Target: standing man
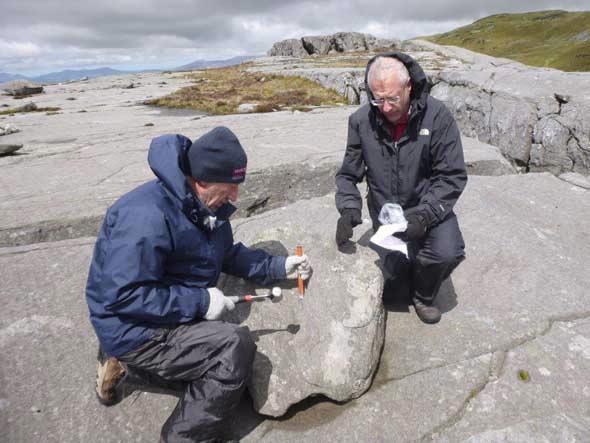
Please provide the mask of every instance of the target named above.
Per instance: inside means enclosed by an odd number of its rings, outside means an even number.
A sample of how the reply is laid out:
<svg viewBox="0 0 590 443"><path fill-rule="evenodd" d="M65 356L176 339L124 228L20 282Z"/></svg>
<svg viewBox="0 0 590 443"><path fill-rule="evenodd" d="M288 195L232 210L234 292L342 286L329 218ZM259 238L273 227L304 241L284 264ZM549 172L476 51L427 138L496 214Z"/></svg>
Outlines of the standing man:
<svg viewBox="0 0 590 443"><path fill-rule="evenodd" d="M347 147L342 166L336 176L336 205L341 215L337 225L336 240L340 246L352 237L353 227L362 223L361 215L362 201L357 185L366 176L368 188L367 202L374 229L379 227L378 217L384 203L397 203L402 206L408 224L405 232L395 235L408 242L409 260L399 253L392 253L382 257L384 270L401 286L407 278L417 315L424 323L437 323L442 315L434 302L442 282L464 258L464 243L453 208L467 183L467 177L459 131L451 114L442 103L429 95L426 76L416 61L403 53L389 53L374 57L368 63L365 76L369 103L359 108L349 119Z"/></svg>
<svg viewBox="0 0 590 443"><path fill-rule="evenodd" d="M86 294L91 320L101 346L96 392L100 403L111 405L120 401L125 372L135 370L148 374L152 379L179 384L185 391L161 430L161 441L168 442L214 441L219 438L226 419L237 404L249 375L256 348L247 328L217 320L227 311L234 308L234 303L215 287L222 271L265 285L276 279L301 277L307 279L311 269L307 256L274 257L261 250L253 250L234 242L229 217L235 210L231 203L237 200L239 184L245 180L247 157L236 136L227 128L217 127L194 142L181 135L165 135L152 140L147 161L158 179L144 184L120 198L107 212L97 240L89 273Z"/></svg>

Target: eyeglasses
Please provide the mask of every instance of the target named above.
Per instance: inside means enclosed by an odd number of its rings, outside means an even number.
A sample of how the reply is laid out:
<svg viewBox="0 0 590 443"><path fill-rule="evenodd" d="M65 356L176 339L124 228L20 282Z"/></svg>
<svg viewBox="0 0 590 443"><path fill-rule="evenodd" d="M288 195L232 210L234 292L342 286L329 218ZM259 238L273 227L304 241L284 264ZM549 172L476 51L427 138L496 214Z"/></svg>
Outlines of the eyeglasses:
<svg viewBox="0 0 590 443"><path fill-rule="evenodd" d="M396 97L392 97L375 99L370 100L370 103L374 106L383 106L386 101L390 106L394 106L399 104L401 100L401 96L394 96Z"/></svg>

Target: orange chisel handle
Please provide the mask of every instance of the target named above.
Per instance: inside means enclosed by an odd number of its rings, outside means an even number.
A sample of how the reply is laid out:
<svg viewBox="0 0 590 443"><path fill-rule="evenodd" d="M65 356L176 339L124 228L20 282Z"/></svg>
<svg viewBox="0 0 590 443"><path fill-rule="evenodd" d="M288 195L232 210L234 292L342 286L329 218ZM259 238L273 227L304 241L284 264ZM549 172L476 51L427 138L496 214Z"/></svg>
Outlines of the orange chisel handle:
<svg viewBox="0 0 590 443"><path fill-rule="evenodd" d="M298 275L297 281L298 283L298 291L301 297L302 296L303 296L305 291L303 279ZM296 246L295 254L298 256L302 256L303 254L303 246L299 245Z"/></svg>

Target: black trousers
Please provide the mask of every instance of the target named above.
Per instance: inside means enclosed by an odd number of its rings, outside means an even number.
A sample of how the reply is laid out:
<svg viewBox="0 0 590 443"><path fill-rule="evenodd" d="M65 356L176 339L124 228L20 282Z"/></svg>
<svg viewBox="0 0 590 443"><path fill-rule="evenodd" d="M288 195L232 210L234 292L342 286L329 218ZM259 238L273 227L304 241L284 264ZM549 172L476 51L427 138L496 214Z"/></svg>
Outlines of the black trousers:
<svg viewBox="0 0 590 443"><path fill-rule="evenodd" d="M127 364L131 372L144 373L156 380L174 383L184 390L174 410L163 426L161 433L161 440L168 443L203 441L212 441L220 438L226 421L239 402L251 370L256 348L247 328L220 321L202 321L183 325L169 329L164 328L159 330L154 338L136 349L120 357L119 360Z"/></svg>
<svg viewBox="0 0 590 443"><path fill-rule="evenodd" d="M418 298L427 304L431 304L435 299L442 283L452 272L465 257L463 238L455 214L451 214L447 219L430 229L422 240L408 243L408 252L409 258L398 252L380 252L381 263L386 278L392 280L393 284L409 288L411 295Z"/></svg>

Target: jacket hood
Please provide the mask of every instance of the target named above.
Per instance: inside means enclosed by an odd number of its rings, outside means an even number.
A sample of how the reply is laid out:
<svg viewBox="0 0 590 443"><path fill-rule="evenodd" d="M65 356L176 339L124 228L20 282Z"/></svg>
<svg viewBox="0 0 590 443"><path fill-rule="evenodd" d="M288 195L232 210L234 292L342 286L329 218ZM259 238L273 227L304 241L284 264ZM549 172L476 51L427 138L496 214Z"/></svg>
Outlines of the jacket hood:
<svg viewBox="0 0 590 443"><path fill-rule="evenodd" d="M386 57L395 58L402 62L408 70L412 84L412 91L410 96L412 109L412 116L420 112L424 109L429 90L429 86L426 74L417 62L413 58L406 54L399 52L388 52L376 56L370 59L367 65L365 73L365 79L366 91L369 102L374 98L373 94L369 86L368 77L369 69L378 57ZM375 114L380 114L375 107L371 105L371 109Z"/></svg>
<svg viewBox="0 0 590 443"><path fill-rule="evenodd" d="M187 153L192 144L191 140L180 134L168 134L154 138L150 145L148 156L148 163L151 169L161 182L164 188L176 206L192 220L196 222L206 215L215 215L220 219L226 219L235 211L235 207L228 203L220 207L214 214L204 205L200 201L191 189L186 177L189 173Z"/></svg>

